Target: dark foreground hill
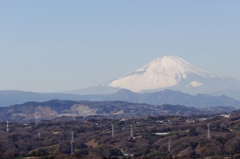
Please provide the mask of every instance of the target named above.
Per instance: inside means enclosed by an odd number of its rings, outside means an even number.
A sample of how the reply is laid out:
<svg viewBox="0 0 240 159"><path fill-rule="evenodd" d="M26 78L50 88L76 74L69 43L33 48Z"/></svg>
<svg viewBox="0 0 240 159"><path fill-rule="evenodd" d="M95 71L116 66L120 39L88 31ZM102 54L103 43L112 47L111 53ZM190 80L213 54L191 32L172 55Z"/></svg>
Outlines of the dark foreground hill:
<svg viewBox="0 0 240 159"><path fill-rule="evenodd" d="M240 101L230 98L226 96L212 96L204 94L191 95L189 94L183 93L179 91L165 90L157 92L149 93L135 93L128 90L120 90L117 92L112 94L98 95L74 95L70 94L52 93L35 93L31 92L13 91L0 91L0 106L8 106L16 104L20 104L31 101L41 102L50 100L54 99L65 100L78 100L101 101L105 101L109 100L116 101L126 101L134 103L145 103L155 105L169 104L176 105L183 105L191 107L202 108L212 106L231 106L236 108L240 108Z"/></svg>
<svg viewBox="0 0 240 159"><path fill-rule="evenodd" d="M119 101L104 101L100 102L92 101L70 101L54 100L44 102L29 102L19 105L15 105L8 107L4 107L0 108L0 120L21 121L27 121L51 119L62 117L68 117L72 118L80 116L84 117L89 116L98 116L112 118L122 118L147 116L168 115L182 115L205 114L213 114L233 111L236 108L223 106L209 107L202 109L198 109L193 107L189 107L178 105L162 104L164 105L152 105L141 103L134 103Z"/></svg>
<svg viewBox="0 0 240 159"><path fill-rule="evenodd" d="M240 121L239 112L236 112L228 118L217 116L190 116L186 117L180 116L160 116L140 118L124 120L122 119L112 119L76 118L76 120L67 120L60 118L50 121L40 121L37 123L26 123L22 124L9 122L9 131L6 133L6 122L0 123L0 158L4 158L8 159L12 158L33 157L43 157L40 159L81 158L119 158L124 159L128 155L137 159L150 158L203 158L203 157L224 159L224 157L235 158L240 158ZM72 143L72 150L73 154L70 156ZM209 125L209 136L208 133L208 123Z"/></svg>

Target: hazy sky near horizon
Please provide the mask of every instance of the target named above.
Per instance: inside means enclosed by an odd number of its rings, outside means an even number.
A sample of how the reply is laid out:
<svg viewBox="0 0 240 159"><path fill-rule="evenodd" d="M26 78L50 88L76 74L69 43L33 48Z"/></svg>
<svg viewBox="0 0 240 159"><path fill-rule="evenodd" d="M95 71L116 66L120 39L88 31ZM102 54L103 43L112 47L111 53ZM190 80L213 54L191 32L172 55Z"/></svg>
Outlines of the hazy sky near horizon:
<svg viewBox="0 0 240 159"><path fill-rule="evenodd" d="M79 89L101 84L126 75L139 68L158 57L166 55L171 55L180 57L194 65L217 75L229 77L240 80L240 75L239 71L240 67L240 0L227 1L223 0L202 0L197 1L187 0L183 1L171 0L162 1L156 0L147 1L145 0L123 0L119 1L103 0L79 1L81 0L34 0L16 1L0 1L0 76L0 90L19 90L41 92L54 92Z"/></svg>

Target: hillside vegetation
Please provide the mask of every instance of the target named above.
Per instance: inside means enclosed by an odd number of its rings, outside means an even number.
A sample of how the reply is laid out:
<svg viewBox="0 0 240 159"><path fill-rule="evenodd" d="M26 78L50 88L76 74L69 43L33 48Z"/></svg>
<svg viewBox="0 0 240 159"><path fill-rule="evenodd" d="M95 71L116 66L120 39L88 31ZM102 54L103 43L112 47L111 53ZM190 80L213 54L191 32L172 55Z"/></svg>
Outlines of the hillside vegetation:
<svg viewBox="0 0 240 159"><path fill-rule="evenodd" d="M231 112L236 108L225 106L220 106L210 107L198 109L194 107L188 107L180 105L172 105L168 104L156 105L151 105L143 103L133 103L121 101L104 101L100 102L94 101L79 101L57 100L52 100L45 102L28 102L23 104L10 106L11 107L0 107L0 120L4 121L8 120L18 122L23 122L39 120L50 120L55 118L64 117L69 117L73 118L75 116L83 117L95 115L103 116L110 118L114 117L121 118L125 118L131 116L136 117L154 115L154 116L161 115L183 115L206 114L213 114L225 112Z"/></svg>
<svg viewBox="0 0 240 159"><path fill-rule="evenodd" d="M11 158L16 157L20 158L25 156L40 156L46 158L92 158L102 157L111 158L125 158L127 154L134 156L134 158L154 158L173 157L180 158L184 157L193 158L207 157L207 156L220 158L226 156L240 158L240 121L239 112L235 110L229 118L218 116L191 116L187 117L179 116L160 116L131 119L104 119L100 117L76 118L76 120L70 120L66 118L58 118L50 121L39 121L36 123L9 123L9 132L6 132L6 122L0 123L0 158ZM73 145L74 151L71 156L71 144L72 130L74 141ZM208 139L208 129L207 124L209 123L210 127L210 136ZM112 127L114 127L114 136L112 133ZM131 124L133 128L131 137Z"/></svg>

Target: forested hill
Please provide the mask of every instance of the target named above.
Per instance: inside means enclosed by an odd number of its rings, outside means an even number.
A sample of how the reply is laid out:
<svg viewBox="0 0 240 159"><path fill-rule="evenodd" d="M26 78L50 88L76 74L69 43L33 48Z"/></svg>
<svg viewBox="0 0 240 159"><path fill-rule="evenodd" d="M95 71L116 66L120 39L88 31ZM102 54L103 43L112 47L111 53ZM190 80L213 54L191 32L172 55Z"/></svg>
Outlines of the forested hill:
<svg viewBox="0 0 240 159"><path fill-rule="evenodd" d="M239 111L235 111L230 117L215 116L170 116L168 115L130 119L114 119L76 118L76 120L63 120L60 118L50 121L40 121L36 123L19 123L9 122L8 133L6 130L6 122L0 122L0 158L4 158L8 159L16 157L21 158L24 156L33 157L41 156L49 159L66 158L74 158L89 159L88 157L96 158L124 158L124 154L133 154L135 159L150 158L201 158L205 157L214 158L220 158L227 157L238 158L240 155L240 135L239 131L240 127L240 122ZM71 149L72 133L73 135L73 155L70 155ZM208 123L209 125L209 136L208 133Z"/></svg>
<svg viewBox="0 0 240 159"><path fill-rule="evenodd" d="M231 107L219 106L213 107L209 107L202 109L198 109L193 107L189 107L178 105L162 104L164 105L152 105L141 103L134 103L119 101L102 101L98 102L90 101L72 101L53 100L45 102L29 102L19 105L15 105L8 107L4 107L0 108L0 120L21 121L31 121L41 119L51 119L63 117L72 117L83 116L81 117L90 116L96 116L96 115L104 117L116 117L120 118L123 117L135 116L137 117L144 116L173 115L182 115L205 114L213 114L226 112L230 112L236 108Z"/></svg>

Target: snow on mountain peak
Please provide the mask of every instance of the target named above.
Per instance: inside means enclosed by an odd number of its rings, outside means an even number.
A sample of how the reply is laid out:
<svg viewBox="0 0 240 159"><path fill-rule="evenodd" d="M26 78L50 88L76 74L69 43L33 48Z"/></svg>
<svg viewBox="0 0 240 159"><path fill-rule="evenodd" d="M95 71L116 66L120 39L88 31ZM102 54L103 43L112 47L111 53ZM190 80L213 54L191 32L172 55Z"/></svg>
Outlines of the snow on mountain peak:
<svg viewBox="0 0 240 159"><path fill-rule="evenodd" d="M130 74L130 75L120 78L109 83L107 84L112 87L116 87L128 89L135 92L139 92L144 90L159 89L164 89L164 88L176 85L183 79L187 78L189 74L194 74L200 76L204 78L215 78L216 76L196 67L192 65L186 61L181 58L174 56L164 56L156 59L152 61L146 65Z"/></svg>
<svg viewBox="0 0 240 159"><path fill-rule="evenodd" d="M154 60L143 67L135 71L135 72L142 71L154 71L161 74L163 73L177 76L181 76L184 78L186 78L186 73L194 73L204 77L209 76L215 76L211 74L192 65L186 61L181 58L173 56L162 56L164 57L160 57Z"/></svg>

